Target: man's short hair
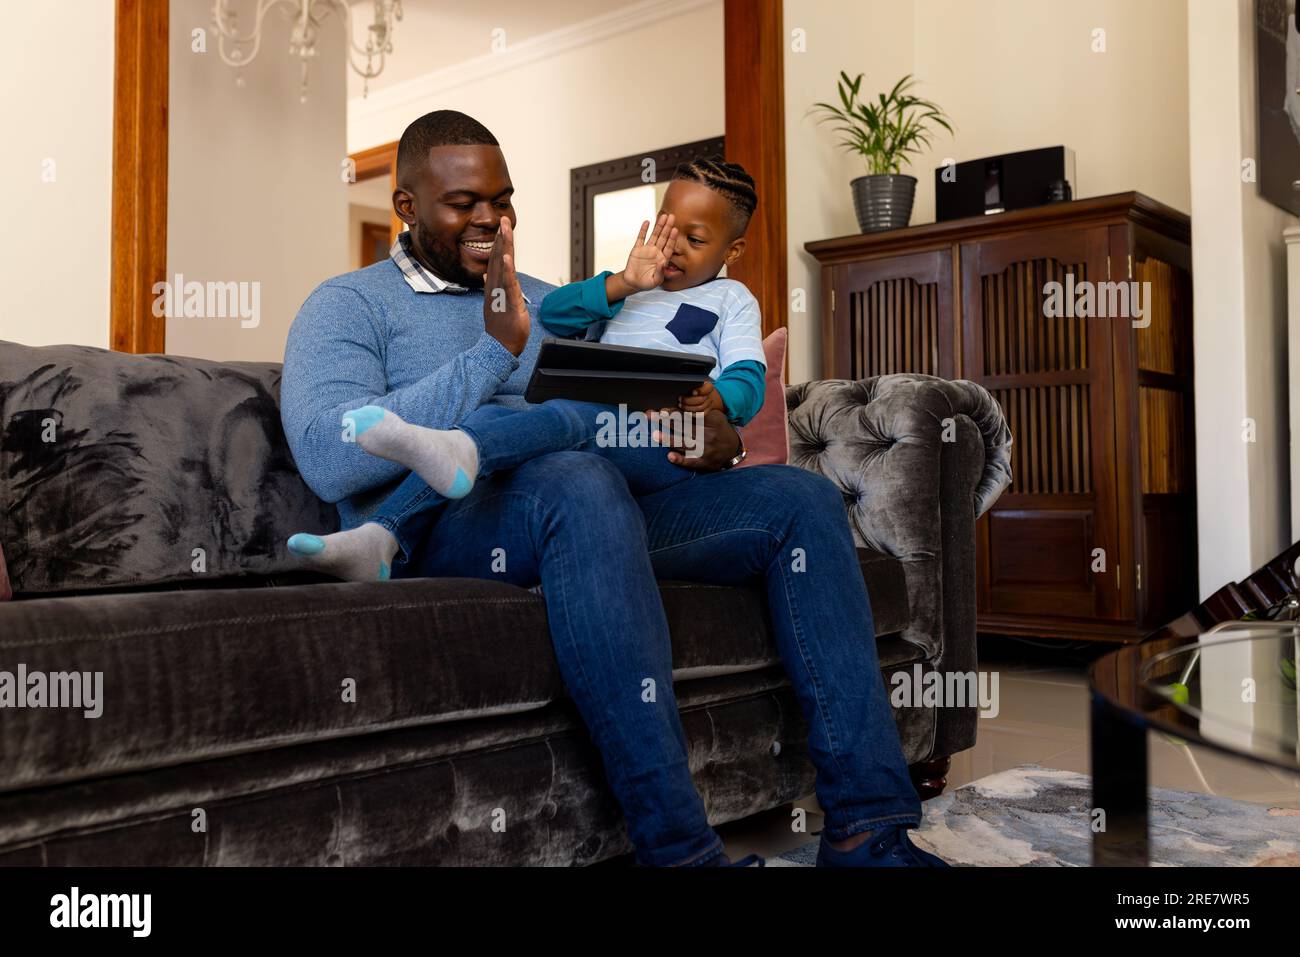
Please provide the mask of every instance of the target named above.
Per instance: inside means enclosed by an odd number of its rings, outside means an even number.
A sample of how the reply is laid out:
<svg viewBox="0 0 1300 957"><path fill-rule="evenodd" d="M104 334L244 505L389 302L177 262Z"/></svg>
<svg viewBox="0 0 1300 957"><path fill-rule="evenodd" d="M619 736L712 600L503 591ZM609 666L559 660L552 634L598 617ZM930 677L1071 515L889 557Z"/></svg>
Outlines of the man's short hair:
<svg viewBox="0 0 1300 957"><path fill-rule="evenodd" d="M397 157L397 179L399 187L409 185L412 175L426 163L429 151L435 147L469 145L499 146L497 139L483 124L466 114L453 110L438 110L423 115L408 125L399 142Z"/></svg>

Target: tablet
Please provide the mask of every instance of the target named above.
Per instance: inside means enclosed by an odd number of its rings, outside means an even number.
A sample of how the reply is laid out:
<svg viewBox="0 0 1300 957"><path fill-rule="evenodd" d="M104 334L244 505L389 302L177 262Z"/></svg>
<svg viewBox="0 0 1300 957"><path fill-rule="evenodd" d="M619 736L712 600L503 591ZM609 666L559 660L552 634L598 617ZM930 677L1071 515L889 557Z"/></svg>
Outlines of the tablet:
<svg viewBox="0 0 1300 957"><path fill-rule="evenodd" d="M553 338L544 340L525 394L526 401L533 403L559 398L614 405L624 404L631 410L675 408L679 399L707 380L715 362L711 357L695 354Z"/></svg>

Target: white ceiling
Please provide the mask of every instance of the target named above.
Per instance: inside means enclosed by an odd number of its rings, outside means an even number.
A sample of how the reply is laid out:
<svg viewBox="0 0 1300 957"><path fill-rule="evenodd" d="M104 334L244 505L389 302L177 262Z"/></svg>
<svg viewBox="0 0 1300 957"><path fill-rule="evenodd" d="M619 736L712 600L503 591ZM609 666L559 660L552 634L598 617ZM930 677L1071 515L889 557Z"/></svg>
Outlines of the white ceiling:
<svg viewBox="0 0 1300 957"><path fill-rule="evenodd" d="M381 75L369 83L370 92L492 52L494 30L503 30L505 43L509 45L637 3L643 0L492 0L483 3L472 0L403 0L403 20L395 24L392 36L393 50ZM372 0L359 0L353 4L353 37L363 47L373 18ZM348 69L348 98L362 96L362 78Z"/></svg>

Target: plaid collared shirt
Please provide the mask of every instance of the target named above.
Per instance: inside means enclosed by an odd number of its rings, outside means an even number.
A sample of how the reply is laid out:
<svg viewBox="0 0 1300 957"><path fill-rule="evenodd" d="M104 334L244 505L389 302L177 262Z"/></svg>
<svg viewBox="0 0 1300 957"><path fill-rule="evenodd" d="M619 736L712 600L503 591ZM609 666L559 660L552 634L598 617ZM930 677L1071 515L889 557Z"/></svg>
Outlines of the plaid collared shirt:
<svg viewBox="0 0 1300 957"><path fill-rule="evenodd" d="M409 231L402 231L390 247L390 257L401 271L408 286L417 293L462 292L469 291L464 286L442 279L421 264L411 253L409 248L411 240ZM524 300L531 305L531 301L525 293Z"/></svg>
<svg viewBox="0 0 1300 957"><path fill-rule="evenodd" d="M411 239L409 231L403 231L393 243L390 249L390 257L401 271L407 284L414 292L437 293L445 291L460 292L467 291L466 287L443 280L425 267L411 254L409 247Z"/></svg>

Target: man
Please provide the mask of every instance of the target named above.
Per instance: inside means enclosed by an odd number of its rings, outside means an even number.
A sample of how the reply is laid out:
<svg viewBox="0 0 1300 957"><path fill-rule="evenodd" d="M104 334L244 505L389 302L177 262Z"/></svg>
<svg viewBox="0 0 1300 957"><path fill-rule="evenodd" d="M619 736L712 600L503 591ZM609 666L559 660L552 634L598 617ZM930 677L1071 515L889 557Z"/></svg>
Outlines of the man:
<svg viewBox="0 0 1300 957"><path fill-rule="evenodd" d="M840 494L832 483L801 468L768 465L727 473L743 451L742 440L720 411L706 414L703 454L687 460L680 447L664 454L701 474L664 492L635 499L617 469L595 454L575 451L547 455L476 484L470 494L428 512L429 521L401 540L392 575L477 577L542 587L554 649L563 679L601 754L640 864L701 866L729 863L692 782L671 676L671 647L656 577L723 584L765 583L777 645L810 728L818 798L826 817L819 864L917 866L942 862L910 845L905 830L919 823L920 804L909 778L875 654L872 618ZM551 286L515 272L512 227L517 223L506 161L493 134L465 114L441 110L414 121L400 139L394 209L410 229L393 246L391 260L325 282L305 302L289 333L282 390L283 424L299 468L313 490L339 507L345 529L356 527L405 476L402 468L341 440L340 415L365 404L379 406L427 428L451 428L481 404L527 409L523 396L542 337L536 311ZM492 568L503 553L506 571Z"/></svg>

